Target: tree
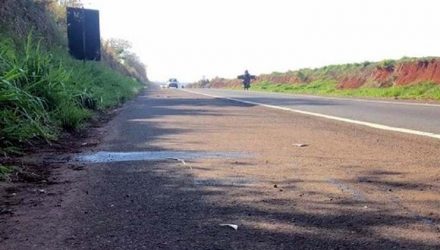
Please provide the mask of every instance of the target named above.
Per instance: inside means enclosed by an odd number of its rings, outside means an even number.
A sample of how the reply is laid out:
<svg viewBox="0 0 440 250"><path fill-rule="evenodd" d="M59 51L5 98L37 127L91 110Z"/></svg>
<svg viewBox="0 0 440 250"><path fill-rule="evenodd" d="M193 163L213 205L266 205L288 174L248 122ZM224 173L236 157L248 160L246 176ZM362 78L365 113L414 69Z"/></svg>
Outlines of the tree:
<svg viewBox="0 0 440 250"><path fill-rule="evenodd" d="M128 41L123 39L119 39L113 38L106 41L108 45L119 58L123 60L127 55L131 53L130 51L132 48L132 44Z"/></svg>
<svg viewBox="0 0 440 250"><path fill-rule="evenodd" d="M117 39L113 38L103 42L103 49L104 57L110 60L116 60L116 64L119 64L126 71L131 75L140 81L144 82L148 81L145 66L141 61L139 57L132 51L132 46L130 42L126 40L122 39ZM110 57L109 59L108 54Z"/></svg>

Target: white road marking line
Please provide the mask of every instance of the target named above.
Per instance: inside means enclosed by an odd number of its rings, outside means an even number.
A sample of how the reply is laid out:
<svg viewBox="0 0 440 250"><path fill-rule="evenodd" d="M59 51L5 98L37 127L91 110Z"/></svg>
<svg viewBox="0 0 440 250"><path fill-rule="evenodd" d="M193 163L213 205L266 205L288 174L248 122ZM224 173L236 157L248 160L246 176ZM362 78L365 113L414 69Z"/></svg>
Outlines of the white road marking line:
<svg viewBox="0 0 440 250"><path fill-rule="evenodd" d="M319 99L338 100L345 101L360 102L375 103L386 104L399 105L420 106L436 107L440 107L440 104L428 103L416 103L400 101L396 101L376 100L361 99L349 98L336 97L328 96L320 96L301 94L293 94L278 93L259 91L248 91L250 92L259 93L270 94L275 95L273 96L279 95L287 97L296 97L294 96Z"/></svg>
<svg viewBox="0 0 440 250"><path fill-rule="evenodd" d="M202 95L214 98L225 99L237 102L259 106L274 109L292 112L322 118L339 121L359 125L379 129L383 130L403 133L415 135L428 137L438 139L440 139L440 134L436 134L434 133L415 130L403 128L393 127L385 125L374 123L356 120L334 116L311 112L294 109L285 107L259 103L251 101L247 101L239 99L220 96L192 91L186 89L182 90L190 93Z"/></svg>
<svg viewBox="0 0 440 250"><path fill-rule="evenodd" d="M249 90L251 91L246 91L252 93L265 94L274 96L293 97L305 97L314 99L337 100L344 101L359 102L374 103L385 104L400 105L419 106L436 107L440 107L440 104L430 103L421 103L413 102L397 101L375 100L362 99L352 98L337 97L331 96L320 96L303 94L299 94L291 93L292 94L284 93L277 93L273 92L263 91ZM236 90L226 89L221 89L224 91L230 91L232 92Z"/></svg>

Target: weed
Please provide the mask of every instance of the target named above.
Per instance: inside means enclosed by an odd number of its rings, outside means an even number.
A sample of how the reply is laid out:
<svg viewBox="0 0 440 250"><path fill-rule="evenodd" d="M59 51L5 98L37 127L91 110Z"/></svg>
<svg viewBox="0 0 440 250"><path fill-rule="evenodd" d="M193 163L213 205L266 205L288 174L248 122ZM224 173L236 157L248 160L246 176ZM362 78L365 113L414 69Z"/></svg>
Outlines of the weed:
<svg viewBox="0 0 440 250"><path fill-rule="evenodd" d="M14 171L15 167L9 166L5 166L0 164L0 181L10 181L10 174Z"/></svg>
<svg viewBox="0 0 440 250"><path fill-rule="evenodd" d="M381 68L386 69L384 70L390 71L390 72L394 70L396 62L395 60L384 60L378 64L378 67Z"/></svg>

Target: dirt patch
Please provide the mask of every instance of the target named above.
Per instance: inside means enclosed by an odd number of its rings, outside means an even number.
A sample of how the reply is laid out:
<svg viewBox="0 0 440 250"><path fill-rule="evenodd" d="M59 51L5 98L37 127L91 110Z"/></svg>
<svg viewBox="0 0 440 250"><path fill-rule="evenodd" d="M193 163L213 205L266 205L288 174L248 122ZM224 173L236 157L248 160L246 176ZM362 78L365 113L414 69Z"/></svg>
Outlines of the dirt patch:
<svg viewBox="0 0 440 250"><path fill-rule="evenodd" d="M68 191L75 185L74 181L80 171L84 170L83 166L76 164L67 164L72 158L72 154L84 151L99 144L105 133L103 126L119 112L119 108L111 111L97 114L94 118L89 121L82 130L74 133L64 133L57 142L53 142L51 145L43 144L36 144L31 147L24 148L24 156L20 157L15 157L1 158L0 163L9 166L13 166L13 172L9 174L6 182L0 182L0 245L4 241L12 237L18 232L28 232L29 239L33 233L39 234L43 227L36 226L31 222L44 215L52 219L47 221L56 224L54 220L60 217L50 214L53 208L59 208L63 202L63 198ZM30 230L22 230L33 224L35 227Z"/></svg>
<svg viewBox="0 0 440 250"><path fill-rule="evenodd" d="M349 89L358 88L365 84L365 82L366 80L358 76L350 76L352 77L347 77L343 78L340 82L339 87L343 89Z"/></svg>
<svg viewBox="0 0 440 250"><path fill-rule="evenodd" d="M407 85L411 83L415 83L419 82L430 81L437 83L440 83L440 61L436 60L423 60L416 63L404 63L398 66L395 73L396 77L395 81L396 85Z"/></svg>

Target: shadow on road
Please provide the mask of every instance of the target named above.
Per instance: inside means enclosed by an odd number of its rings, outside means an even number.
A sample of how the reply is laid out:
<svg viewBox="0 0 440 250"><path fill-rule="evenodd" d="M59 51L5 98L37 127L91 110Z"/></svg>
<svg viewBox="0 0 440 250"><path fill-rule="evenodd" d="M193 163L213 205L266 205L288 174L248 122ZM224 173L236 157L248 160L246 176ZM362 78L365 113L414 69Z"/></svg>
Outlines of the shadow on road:
<svg viewBox="0 0 440 250"><path fill-rule="evenodd" d="M360 209L359 203L317 203L309 201L306 196L290 199L261 199L269 194L255 191L251 185L243 187L222 185L202 187L193 183L194 176L182 166L167 162L146 162L144 163L116 163L94 168L94 175L99 181L89 190L88 203L93 205L85 207L78 219L85 226L77 233L81 243L94 248L112 248L116 247L156 249L160 248L177 249L302 249L306 248L315 249L390 249L397 248L420 249L434 249L435 245L408 239L394 240L377 233L377 229L384 227L398 230L402 225L415 224L420 221L412 216L395 215L394 211L367 211ZM255 203L251 204L230 203L223 197L228 197L239 192L244 197L255 199ZM231 223L239 225L238 231L218 226L222 223ZM371 202L366 202L361 205L375 207ZM304 207L314 208L304 212Z"/></svg>
<svg viewBox="0 0 440 250"><path fill-rule="evenodd" d="M337 200L316 201L309 196L329 196L325 193L307 193L286 199L276 199L273 192L280 192L267 182L267 189L255 188L250 182L243 185L226 185L198 182L190 169L181 164L167 161L146 162L122 162L89 166L89 184L88 194L83 206L78 208L75 219L78 223L74 231L75 237L65 242L71 247L100 249L126 248L133 249L392 249L397 248L420 249L435 249L438 242L430 242L410 237L398 239L393 237L393 231L404 230L406 226L419 224L421 219L412 214L402 214L392 210L370 209L382 205L369 201ZM230 106L250 107L251 105L216 99L168 99L163 93L149 92L155 99L144 97L137 100L129 110L125 110L115 121L117 133L107 141L107 148L115 150L168 150L170 149L151 145L158 140L162 142L171 136L193 132L193 130L165 128L159 119L168 116L209 116L222 116L222 112L214 109ZM297 190L297 184L303 182L297 178L279 184L285 192ZM371 175L389 174L372 172L365 178L374 184L385 184ZM239 226L237 231L230 228L220 227L220 223L233 223ZM419 188L420 184L405 183L406 188ZM208 168L195 168L199 171L210 171ZM388 185L401 185L397 183L384 183ZM209 112L202 107L211 107Z"/></svg>

